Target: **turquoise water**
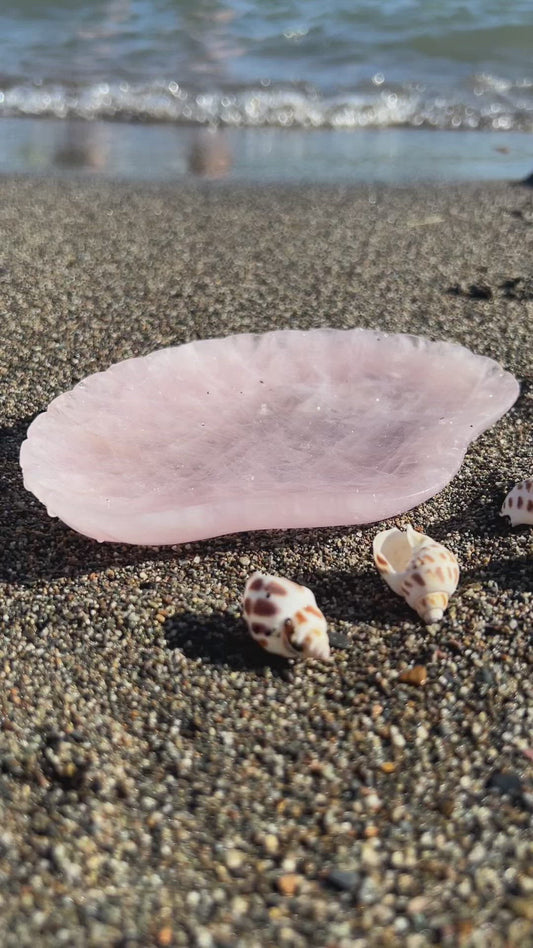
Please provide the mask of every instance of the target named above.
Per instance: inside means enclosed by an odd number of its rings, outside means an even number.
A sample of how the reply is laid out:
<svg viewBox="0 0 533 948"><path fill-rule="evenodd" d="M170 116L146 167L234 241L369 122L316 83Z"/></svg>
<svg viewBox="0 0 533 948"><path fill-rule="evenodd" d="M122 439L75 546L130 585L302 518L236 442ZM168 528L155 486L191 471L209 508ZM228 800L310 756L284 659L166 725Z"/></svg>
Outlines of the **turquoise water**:
<svg viewBox="0 0 533 948"><path fill-rule="evenodd" d="M27 116L72 117L237 127L388 128L482 129L500 132L533 130L533 4L528 0L342 0L200 0L19 0L0 10L0 117Z"/></svg>

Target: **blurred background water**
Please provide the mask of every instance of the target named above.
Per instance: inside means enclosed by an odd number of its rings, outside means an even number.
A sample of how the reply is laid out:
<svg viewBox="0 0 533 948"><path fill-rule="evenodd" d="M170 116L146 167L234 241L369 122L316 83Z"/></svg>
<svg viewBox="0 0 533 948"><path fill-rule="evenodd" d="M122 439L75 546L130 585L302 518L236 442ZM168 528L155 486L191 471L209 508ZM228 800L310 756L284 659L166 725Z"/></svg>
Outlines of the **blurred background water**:
<svg viewBox="0 0 533 948"><path fill-rule="evenodd" d="M23 166L35 164L34 134L4 120L23 117L69 120L69 134L58 147L63 165L83 165L84 142L95 135L81 131L84 121L168 125L179 127L215 129L339 130L412 129L498 133L500 156L513 151L508 134L533 131L533 5L531 0L328 0L156 0L19 0L0 9L0 170L11 167L13 146ZM226 174L234 162L226 147L227 159L211 134L188 161L189 172L214 163L216 174ZM93 171L109 167L109 154L116 153L117 134L109 130L98 137L107 141L107 159L88 159ZM478 135L466 148L477 150ZM530 153L526 144L522 160Z"/></svg>

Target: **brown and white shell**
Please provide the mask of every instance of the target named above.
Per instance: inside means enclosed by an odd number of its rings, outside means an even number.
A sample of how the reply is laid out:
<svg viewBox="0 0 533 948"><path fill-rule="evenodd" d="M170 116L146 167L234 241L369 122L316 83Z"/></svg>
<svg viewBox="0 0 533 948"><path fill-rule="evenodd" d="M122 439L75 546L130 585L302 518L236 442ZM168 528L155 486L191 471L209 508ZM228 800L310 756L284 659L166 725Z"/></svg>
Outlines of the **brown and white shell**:
<svg viewBox="0 0 533 948"><path fill-rule="evenodd" d="M286 657L301 658L314 658L324 661L330 661L330 652L326 620L316 603L315 597L311 590L290 580L256 572L247 580L243 600L244 616L251 635L258 644L266 650Z"/></svg>
<svg viewBox="0 0 533 948"><path fill-rule="evenodd" d="M502 516L509 516L512 526L524 524L533 525L533 478L528 478L516 484L507 495L504 501L500 512Z"/></svg>
<svg viewBox="0 0 533 948"><path fill-rule="evenodd" d="M459 576L459 567L455 555L449 550L426 535L416 531L409 524L405 531L394 528L379 533L374 539L373 548L375 565L385 581L397 594L402 596L427 624L441 620L448 604L449 599L457 587Z"/></svg>

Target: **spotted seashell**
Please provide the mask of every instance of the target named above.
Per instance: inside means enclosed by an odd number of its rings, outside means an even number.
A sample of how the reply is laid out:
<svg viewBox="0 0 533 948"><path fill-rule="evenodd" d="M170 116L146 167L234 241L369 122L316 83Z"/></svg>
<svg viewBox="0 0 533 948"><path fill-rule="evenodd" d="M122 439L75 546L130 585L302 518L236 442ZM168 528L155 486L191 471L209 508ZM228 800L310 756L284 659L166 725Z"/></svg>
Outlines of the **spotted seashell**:
<svg viewBox="0 0 533 948"><path fill-rule="evenodd" d="M397 594L402 596L426 623L441 621L450 597L456 589L459 577L459 569L457 559L452 552L426 535L416 531L409 525L405 532L395 528L380 532L375 538L373 544L374 561L378 570L386 582Z"/></svg>
<svg viewBox="0 0 533 948"><path fill-rule="evenodd" d="M266 650L286 657L315 658L324 661L330 661L330 650L325 617L317 606L314 594L306 587L286 579L256 572L250 578L246 584L243 601L244 616L250 633L257 643Z"/></svg>
<svg viewBox="0 0 533 948"><path fill-rule="evenodd" d="M533 478L528 478L516 484L508 494L505 499L500 512L502 516L509 516L512 526L523 524L533 524Z"/></svg>

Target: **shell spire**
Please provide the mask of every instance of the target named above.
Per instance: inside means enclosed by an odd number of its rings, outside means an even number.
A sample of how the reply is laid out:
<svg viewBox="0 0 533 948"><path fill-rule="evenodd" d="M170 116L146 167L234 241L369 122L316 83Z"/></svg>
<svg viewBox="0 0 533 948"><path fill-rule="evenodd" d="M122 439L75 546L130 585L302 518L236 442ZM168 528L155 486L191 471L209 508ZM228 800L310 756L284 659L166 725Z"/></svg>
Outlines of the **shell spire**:
<svg viewBox="0 0 533 948"><path fill-rule="evenodd" d="M533 525L533 477L517 483L507 495L504 501L500 512L502 516L508 516L513 527L517 525L524 524Z"/></svg>
<svg viewBox="0 0 533 948"><path fill-rule="evenodd" d="M247 580L243 600L244 617L251 635L258 644L266 650L286 657L301 658L315 658L326 662L331 660L326 620L316 603L315 597L310 589L284 578L256 572Z"/></svg>
<svg viewBox="0 0 533 948"><path fill-rule="evenodd" d="M415 530L409 524L405 531L394 528L379 533L374 539L373 548L375 565L387 584L413 608L427 624L441 621L447 607L449 599L457 587L459 576L459 567L455 555L449 550L426 535Z"/></svg>

